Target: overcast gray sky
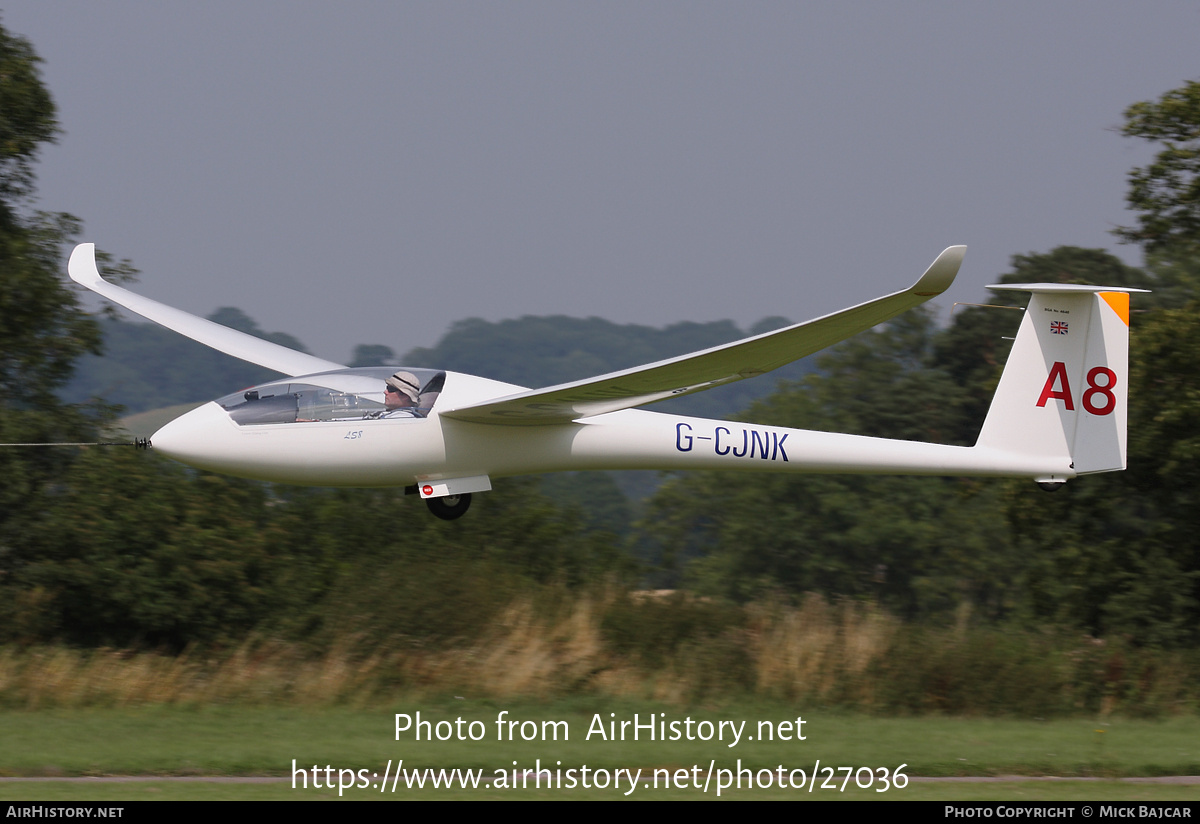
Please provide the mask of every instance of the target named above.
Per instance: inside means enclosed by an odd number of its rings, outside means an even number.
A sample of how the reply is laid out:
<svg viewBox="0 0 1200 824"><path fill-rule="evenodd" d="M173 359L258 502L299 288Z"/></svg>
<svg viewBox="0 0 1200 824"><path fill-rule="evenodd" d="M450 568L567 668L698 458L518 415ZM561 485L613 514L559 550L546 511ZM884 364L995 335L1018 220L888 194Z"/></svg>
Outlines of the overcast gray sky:
<svg viewBox="0 0 1200 824"><path fill-rule="evenodd" d="M455 320L558 313L656 325L732 318L743 327L773 313L802 320L906 286L949 244L971 247L951 300L978 300L1014 253L1041 252L1062 244L1109 248L1131 263L1141 259L1106 232L1131 219L1124 209L1126 173L1152 151L1116 134L1124 108L1200 77L1200 5L1187 2L578 2L63 2L4 2L3 24L34 43L66 133L40 162L39 208L72 212L85 220L85 237L144 270L137 291L200 315L226 304L243 308L266 329L291 332L321 356L344 362L357 343L384 343L399 351L435 342Z"/></svg>

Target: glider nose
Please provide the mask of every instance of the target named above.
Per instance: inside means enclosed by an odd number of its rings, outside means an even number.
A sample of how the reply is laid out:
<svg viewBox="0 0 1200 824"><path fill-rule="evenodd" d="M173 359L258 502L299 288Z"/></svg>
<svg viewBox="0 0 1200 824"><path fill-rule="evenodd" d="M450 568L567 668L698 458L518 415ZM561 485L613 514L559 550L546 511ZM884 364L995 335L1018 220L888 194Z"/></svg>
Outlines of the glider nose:
<svg viewBox="0 0 1200 824"><path fill-rule="evenodd" d="M156 451L188 465L205 468L214 461L219 461L225 445L236 427L223 408L214 402L209 402L171 421L152 435L151 444Z"/></svg>

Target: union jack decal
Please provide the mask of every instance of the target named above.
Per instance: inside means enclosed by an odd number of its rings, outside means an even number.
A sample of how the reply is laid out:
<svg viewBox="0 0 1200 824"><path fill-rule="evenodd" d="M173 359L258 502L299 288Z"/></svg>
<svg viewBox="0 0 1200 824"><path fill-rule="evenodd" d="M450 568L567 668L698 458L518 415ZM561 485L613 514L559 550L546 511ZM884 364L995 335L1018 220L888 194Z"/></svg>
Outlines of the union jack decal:
<svg viewBox="0 0 1200 824"><path fill-rule="evenodd" d="M1051 331L1055 334L1068 334L1068 325L1066 322L1056 321L1051 323Z"/></svg>

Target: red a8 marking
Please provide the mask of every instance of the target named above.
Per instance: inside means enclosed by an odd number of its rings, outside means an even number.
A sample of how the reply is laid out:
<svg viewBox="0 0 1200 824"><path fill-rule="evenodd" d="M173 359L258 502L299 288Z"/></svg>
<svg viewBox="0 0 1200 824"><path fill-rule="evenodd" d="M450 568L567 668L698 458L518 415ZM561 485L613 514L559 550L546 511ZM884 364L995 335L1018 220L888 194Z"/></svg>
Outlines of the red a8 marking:
<svg viewBox="0 0 1200 824"><path fill-rule="evenodd" d="M1088 388L1083 392L1082 405L1087 412L1099 416L1109 415L1114 411L1116 404L1114 390L1117 380L1114 370L1104 366L1097 366L1088 371L1086 379ZM1054 362L1036 405L1043 408L1049 399L1063 400L1065 411L1074 411L1074 403L1064 362ZM1103 385L1099 382L1103 377ZM1096 403L1098 395L1100 403Z"/></svg>

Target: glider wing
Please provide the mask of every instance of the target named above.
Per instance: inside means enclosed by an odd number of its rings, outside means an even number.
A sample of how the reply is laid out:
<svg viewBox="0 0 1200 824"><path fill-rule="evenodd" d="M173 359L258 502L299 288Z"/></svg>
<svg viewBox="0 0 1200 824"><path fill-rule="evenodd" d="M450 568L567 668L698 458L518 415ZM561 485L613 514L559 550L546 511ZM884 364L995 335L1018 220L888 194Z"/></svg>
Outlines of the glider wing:
<svg viewBox="0 0 1200 824"><path fill-rule="evenodd" d="M77 245L70 258L67 271L74 281L137 314L176 332L231 356L292 376L344 369L342 365L291 349L209 321L128 291L103 279L96 266L94 243Z"/></svg>
<svg viewBox="0 0 1200 824"><path fill-rule="evenodd" d="M442 417L479 423L529 425L562 423L684 395L759 375L828 347L887 320L942 293L954 281L967 247L954 245L942 252L916 283L910 288L816 319L724 345L638 367L442 411Z"/></svg>

